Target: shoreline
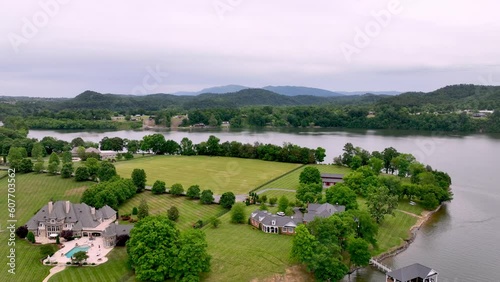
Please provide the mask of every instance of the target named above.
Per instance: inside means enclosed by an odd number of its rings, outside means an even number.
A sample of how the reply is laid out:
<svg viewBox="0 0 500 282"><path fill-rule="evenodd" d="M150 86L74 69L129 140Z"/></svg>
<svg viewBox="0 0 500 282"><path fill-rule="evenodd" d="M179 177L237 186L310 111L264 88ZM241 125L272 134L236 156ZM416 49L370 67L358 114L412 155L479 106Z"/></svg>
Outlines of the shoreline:
<svg viewBox="0 0 500 282"><path fill-rule="evenodd" d="M395 256L400 253L406 250L416 238L418 230L426 223L433 214L440 210L443 204L440 204L435 210L431 211L424 211L424 213L410 229L409 231L411 235L409 239L405 240L403 244L399 246L393 248L375 257L373 257L376 261L381 262L386 259Z"/></svg>

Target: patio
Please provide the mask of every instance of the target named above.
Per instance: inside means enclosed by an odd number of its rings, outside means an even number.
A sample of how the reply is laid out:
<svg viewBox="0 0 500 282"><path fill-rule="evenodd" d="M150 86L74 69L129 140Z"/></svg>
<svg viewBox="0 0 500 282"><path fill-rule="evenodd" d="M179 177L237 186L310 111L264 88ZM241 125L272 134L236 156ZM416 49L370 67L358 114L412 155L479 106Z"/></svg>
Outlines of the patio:
<svg viewBox="0 0 500 282"><path fill-rule="evenodd" d="M108 261L106 256L113 248L104 248L104 243L103 238L99 237L95 237L91 238L87 237L83 237L75 240L62 242L64 247L60 249L51 257L43 260L44 265L48 260L52 266L54 263L67 265L67 262L71 262L71 258L66 257L66 254L76 247L88 246L87 254L89 258L83 262L85 262L89 265L93 264L98 265ZM53 242L53 240L49 240L49 242Z"/></svg>

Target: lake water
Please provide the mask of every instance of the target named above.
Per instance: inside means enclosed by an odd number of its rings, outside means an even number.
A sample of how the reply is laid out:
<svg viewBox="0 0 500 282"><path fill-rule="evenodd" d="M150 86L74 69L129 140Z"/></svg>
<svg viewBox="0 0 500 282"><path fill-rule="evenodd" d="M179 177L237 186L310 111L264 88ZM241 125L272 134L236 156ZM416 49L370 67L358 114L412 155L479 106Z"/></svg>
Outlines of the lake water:
<svg viewBox="0 0 500 282"><path fill-rule="evenodd" d="M454 200L446 205L437 213L418 232L416 240L407 250L393 258L387 259L383 263L394 269L418 262L435 269L439 272L439 282L458 282L466 281L485 282L500 281L500 191L500 134L492 135L458 135L421 132L360 130L346 131L320 129L288 130L270 131L266 130L244 131L239 130L195 131L162 131L166 138L179 142L184 136L196 143L207 140L210 135L215 135L223 141L258 142L281 145L286 142L313 148L320 146L327 150L326 163L331 163L334 156L341 154L345 143L350 142L371 151L380 150L391 146L402 152L412 153L419 161L430 165L434 168L448 172L452 178L453 184ZM50 136L69 141L76 137L96 142L100 141L104 136L112 137L117 136L130 139L140 139L145 135L154 133L149 131L81 132L32 130L28 137L39 138ZM351 276L349 281L383 281L385 276L369 267Z"/></svg>

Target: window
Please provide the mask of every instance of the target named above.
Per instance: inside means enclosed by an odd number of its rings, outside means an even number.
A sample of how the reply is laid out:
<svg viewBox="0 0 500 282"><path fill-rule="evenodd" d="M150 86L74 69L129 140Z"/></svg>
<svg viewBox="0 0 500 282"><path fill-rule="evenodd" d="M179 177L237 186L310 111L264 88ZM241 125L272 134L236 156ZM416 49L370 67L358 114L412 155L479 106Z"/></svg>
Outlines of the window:
<svg viewBox="0 0 500 282"><path fill-rule="evenodd" d="M275 220L272 220L272 225L275 225L276 224Z"/></svg>
<svg viewBox="0 0 500 282"><path fill-rule="evenodd" d="M283 227L282 230L282 232L288 232L288 228L287 227Z"/></svg>

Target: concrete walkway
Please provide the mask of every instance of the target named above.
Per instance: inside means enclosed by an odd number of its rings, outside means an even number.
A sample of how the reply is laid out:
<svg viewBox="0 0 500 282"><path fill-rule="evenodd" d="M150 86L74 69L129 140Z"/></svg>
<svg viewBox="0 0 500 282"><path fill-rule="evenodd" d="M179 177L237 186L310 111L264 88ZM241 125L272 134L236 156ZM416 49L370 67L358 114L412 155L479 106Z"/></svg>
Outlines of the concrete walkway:
<svg viewBox="0 0 500 282"><path fill-rule="evenodd" d="M287 189L277 188L269 188L255 192L259 195L266 192L271 191L279 191L292 192L296 192L296 190Z"/></svg>
<svg viewBox="0 0 500 282"><path fill-rule="evenodd" d="M58 265L50 269L50 273L49 274L42 282L48 282L51 277L57 273L64 270L67 267L64 265Z"/></svg>

